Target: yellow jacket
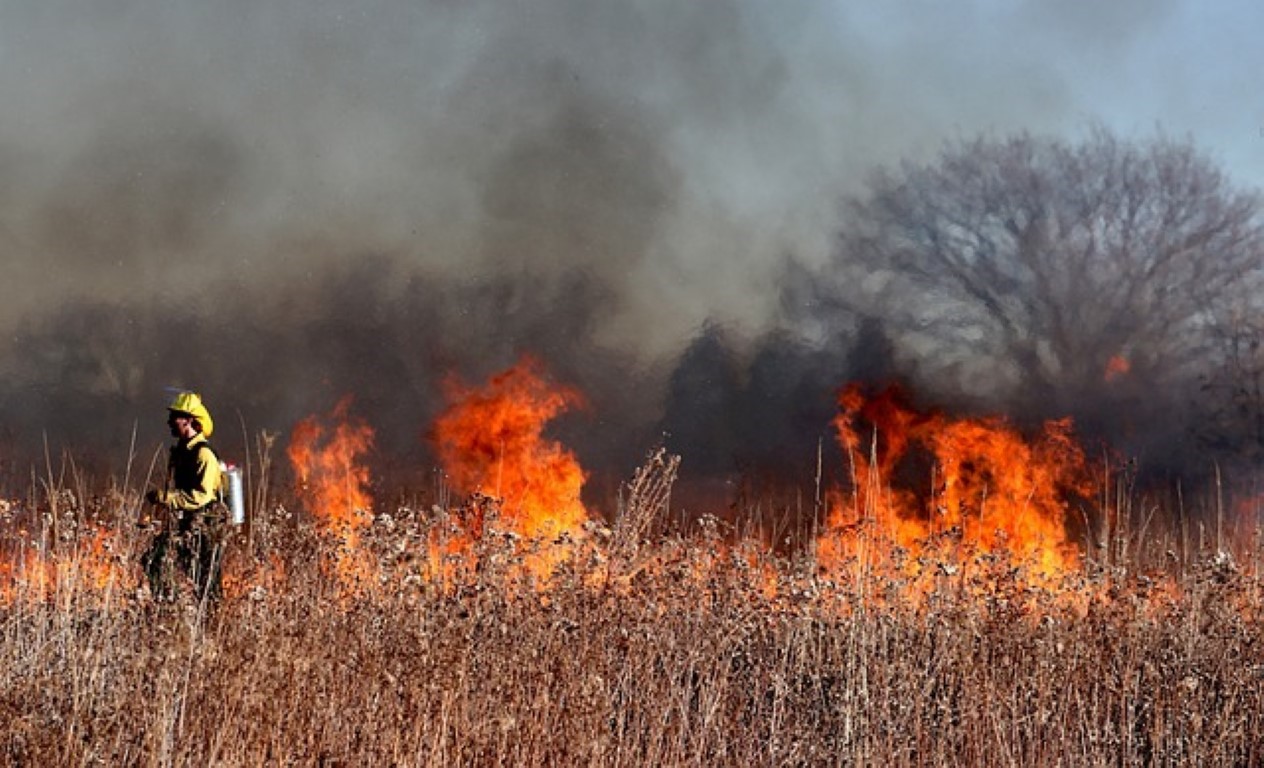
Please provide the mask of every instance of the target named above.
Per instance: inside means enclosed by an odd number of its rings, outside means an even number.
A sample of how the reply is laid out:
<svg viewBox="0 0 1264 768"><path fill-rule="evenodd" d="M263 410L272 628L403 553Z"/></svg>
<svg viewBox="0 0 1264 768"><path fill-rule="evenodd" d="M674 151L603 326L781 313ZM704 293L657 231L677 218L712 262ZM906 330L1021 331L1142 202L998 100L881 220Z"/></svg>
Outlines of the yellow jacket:
<svg viewBox="0 0 1264 768"><path fill-rule="evenodd" d="M187 441L178 441L170 450L167 487L159 496L159 501L175 511L194 511L202 509L218 499L221 479L219 462L204 434L198 434Z"/></svg>

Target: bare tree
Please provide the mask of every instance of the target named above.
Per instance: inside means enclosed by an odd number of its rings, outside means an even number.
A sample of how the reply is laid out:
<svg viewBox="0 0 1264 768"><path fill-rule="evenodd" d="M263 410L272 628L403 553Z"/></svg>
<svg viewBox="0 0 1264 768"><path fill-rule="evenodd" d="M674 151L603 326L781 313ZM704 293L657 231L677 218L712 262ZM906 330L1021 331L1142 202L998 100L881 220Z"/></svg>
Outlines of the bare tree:
<svg viewBox="0 0 1264 768"><path fill-rule="evenodd" d="M983 138L949 144L933 163L905 163L896 171L882 171L872 179L867 194L848 208L836 264L859 307L888 319L890 330L922 361L923 375L943 380L953 370L959 387L1005 397L1028 413L1075 412L1081 403L1113 388L1133 392L1193 380L1217 347L1209 341L1210 309L1234 294L1258 285L1263 238L1259 196L1233 187L1216 165L1187 142L1161 137L1142 142L1124 141L1099 127L1078 144L1023 135L1005 139Z"/></svg>
<svg viewBox="0 0 1264 768"><path fill-rule="evenodd" d="M1203 405L1197 430L1201 442L1214 450L1218 455L1235 456L1251 468L1258 467L1264 454L1264 315L1257 298L1243 296L1239 302L1217 306L1212 327L1212 338L1218 353L1217 359L1200 374L1200 401Z"/></svg>

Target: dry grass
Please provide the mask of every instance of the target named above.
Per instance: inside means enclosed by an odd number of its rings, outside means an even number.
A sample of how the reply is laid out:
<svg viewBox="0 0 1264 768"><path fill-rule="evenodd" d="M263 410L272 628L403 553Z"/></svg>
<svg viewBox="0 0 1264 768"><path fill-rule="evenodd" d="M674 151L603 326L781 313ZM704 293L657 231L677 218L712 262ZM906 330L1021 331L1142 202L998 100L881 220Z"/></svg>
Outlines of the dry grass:
<svg viewBox="0 0 1264 768"><path fill-rule="evenodd" d="M490 533L460 556L470 565L438 581L426 547L459 527L460 514L380 514L357 554L373 564L372 579L352 589L330 569L332 541L276 504L234 543L230 567L238 586L211 617L192 605L154 606L140 592L134 562L145 541L129 520L135 498L123 491L92 497L54 487L8 507L3 552L11 564L36 551L62 566L40 593L21 567L5 577L17 586L0 611L0 763L19 765L1236 765L1264 763L1264 659L1260 580L1221 557L1205 557L1152 582L1123 567L1100 568L1052 592L1025 586L1020 570L998 558L942 570L925 600L901 601L901 577L857 568L821 573L808 555L775 560L752 543L731 545L705 525L688 536L649 537L650 517L665 506L666 487L645 473L617 534L595 528L544 589L517 568L530 544ZM113 551L89 556L81 543L110 530ZM108 580L93 582L103 561L113 565Z"/></svg>

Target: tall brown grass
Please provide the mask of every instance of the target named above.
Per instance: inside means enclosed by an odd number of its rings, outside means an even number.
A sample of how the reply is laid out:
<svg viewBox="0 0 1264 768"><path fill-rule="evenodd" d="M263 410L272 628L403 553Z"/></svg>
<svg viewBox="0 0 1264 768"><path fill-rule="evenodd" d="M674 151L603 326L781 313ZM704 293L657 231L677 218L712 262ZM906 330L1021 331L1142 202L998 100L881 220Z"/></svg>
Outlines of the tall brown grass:
<svg viewBox="0 0 1264 768"><path fill-rule="evenodd" d="M609 530L594 525L546 585L515 566L535 544L489 532L441 579L427 546L460 529L461 511L397 509L377 516L358 554L373 561L372 580L350 586L328 565L338 544L283 502L270 500L230 545L230 594L217 608L186 603L156 606L144 594L135 563L147 537L135 528L136 492L121 487L93 494L84 482L47 481L2 509L8 594L0 613L0 762L13 765L786 765L1259 765L1264 758L1264 645L1260 578L1244 565L1251 553L1193 550L1162 572L1142 572L1117 558L1092 562L1057 588L1032 588L1016 565L998 557L939 569L931 591L906 601L899 571L847 566L823 572L809 551L776 558L754 541L730 541L712 524L667 535L649 519L666 509L673 462L639 472L620 520ZM31 555L59 564L52 581L32 582ZM111 550L89 556L82 543L108 530Z"/></svg>

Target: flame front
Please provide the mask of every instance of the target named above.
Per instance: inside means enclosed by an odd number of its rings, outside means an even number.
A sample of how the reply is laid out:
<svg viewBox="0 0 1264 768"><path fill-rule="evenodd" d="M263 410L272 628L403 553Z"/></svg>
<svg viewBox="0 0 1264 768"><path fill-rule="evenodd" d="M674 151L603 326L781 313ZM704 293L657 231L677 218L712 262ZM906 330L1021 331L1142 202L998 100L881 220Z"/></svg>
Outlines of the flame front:
<svg viewBox="0 0 1264 768"><path fill-rule="evenodd" d="M336 558L338 574L346 583L361 581L369 560L358 556L361 534L369 523L368 511L372 508L372 499L368 491L369 475L364 459L373 445L374 433L369 426L349 416L351 397L343 397L329 417L333 425L330 429L316 415L305 419L295 427L287 453L299 484L299 491L307 509L328 530L341 540Z"/></svg>
<svg viewBox="0 0 1264 768"><path fill-rule="evenodd" d="M469 389L450 381L447 389L453 404L437 419L433 431L440 463L455 487L465 492L481 492L501 499L501 523L509 526L513 533L532 539L553 538L565 532L576 533L588 516L580 498L586 475L572 451L542 435L546 424L558 415L584 401L576 390L548 385L538 362L526 357L514 367L493 377L483 389Z"/></svg>
<svg viewBox="0 0 1264 768"><path fill-rule="evenodd" d="M8 547L0 560L0 605L9 605L16 602L69 604L81 598L107 603L113 595L134 588L138 582L137 574L129 568L125 557L120 556L113 531L102 527L90 526L61 546L25 546L15 550Z"/></svg>
<svg viewBox="0 0 1264 768"><path fill-rule="evenodd" d="M847 559L859 559L870 565L889 561L890 545L908 554L903 567L906 575L920 577L925 562L958 563L979 555L1022 565L1039 581L1048 582L1068 572L1075 564L1076 552L1066 532L1067 499L1093 493L1084 455L1072 439L1070 420L1047 422L1038 437L1028 441L1001 419L955 419L936 414L921 414L904 404L899 391L891 388L868 400L854 384L840 395L840 412L835 421L839 441L855 469L855 491L849 504L839 493L833 500L826 532L817 546L824 565L835 566ZM922 493L890 486L909 462L916 463L918 452L929 466L913 470L915 476L929 469L931 485ZM872 426L872 433L862 433L863 425Z"/></svg>
<svg viewBox="0 0 1264 768"><path fill-rule="evenodd" d="M842 391L834 426L853 473L849 487L831 492L825 529L816 542L811 580L781 569L776 557L750 540L728 542L714 525L701 524L698 539L666 538L647 548L623 529L591 522L580 496L586 476L574 453L543 433L553 419L584 401L578 391L550 383L539 364L529 357L478 387L448 384L449 403L431 429L437 456L453 489L470 496L457 507L433 506L429 518L383 515L373 522L367 458L374 442L374 430L350 414L351 400L345 397L329 415L309 417L296 426L287 449L300 498L333 548L316 560L336 576L340 595L363 596L416 584L453 592L477 580L503 576L506 587L536 589L545 600L564 563L587 587L625 592L648 585L684 585L706 596L728 583L773 605L813 594L849 610L891 597L921 599L946 586L955 594L1013 594L1010 585L1071 593L1079 555L1068 532L1067 512L1072 499L1092 500L1097 493L1068 421L1051 421L1030 439L999 418L967 419L916 411L894 388L868 398L857 384ZM136 575L105 533L67 545L41 532L39 545L23 531L0 562L0 605L22 599L48 600L74 594L68 583L106 594ZM230 597L287 589L290 561L273 552L266 563L229 565L225 578ZM870 586L896 585L879 595Z"/></svg>

